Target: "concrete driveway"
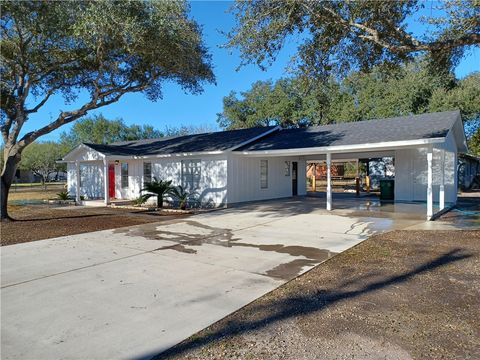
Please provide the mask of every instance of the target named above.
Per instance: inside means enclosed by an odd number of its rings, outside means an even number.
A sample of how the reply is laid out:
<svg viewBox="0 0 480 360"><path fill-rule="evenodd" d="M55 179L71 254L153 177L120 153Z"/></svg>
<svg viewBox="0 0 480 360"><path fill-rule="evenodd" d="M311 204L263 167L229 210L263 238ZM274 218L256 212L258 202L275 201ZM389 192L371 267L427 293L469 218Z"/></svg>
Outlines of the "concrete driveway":
<svg viewBox="0 0 480 360"><path fill-rule="evenodd" d="M1 345L2 359L78 359L147 358L166 349L334 255L355 245L375 232L406 227L423 222L423 219L396 219L392 217L371 217L352 214L328 214L311 203L292 200L253 204L231 209L211 212L176 220L52 239L3 247L1 251Z"/></svg>

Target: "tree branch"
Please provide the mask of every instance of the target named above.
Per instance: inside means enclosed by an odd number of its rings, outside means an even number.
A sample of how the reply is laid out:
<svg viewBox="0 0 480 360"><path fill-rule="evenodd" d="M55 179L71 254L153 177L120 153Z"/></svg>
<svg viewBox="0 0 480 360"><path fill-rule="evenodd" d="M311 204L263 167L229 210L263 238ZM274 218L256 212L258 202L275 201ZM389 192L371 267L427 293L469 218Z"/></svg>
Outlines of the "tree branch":
<svg viewBox="0 0 480 360"><path fill-rule="evenodd" d="M430 42L422 42L412 36L400 28L394 26L387 20L391 24L391 28L396 34L395 38L399 40L400 44L395 44L387 41L382 38L377 30L362 23L355 22L353 19L346 20L332 8L322 5L322 9L331 15L345 28L349 29L354 28L363 32L365 34L357 34L359 38L372 42L394 53L402 54L420 51L434 51L449 50L460 46L480 44L480 34L475 33L466 35L455 39L438 40ZM302 1L303 6L311 16L313 16L318 19L323 20L309 5Z"/></svg>
<svg viewBox="0 0 480 360"><path fill-rule="evenodd" d="M49 90L46 95L36 106L31 109L26 109L25 112L27 114L35 113L36 112L47 102L50 97L57 89L58 88L53 88Z"/></svg>
<svg viewBox="0 0 480 360"><path fill-rule="evenodd" d="M90 101L77 110L62 112L55 121L39 129L24 135L18 142L19 147L23 148L34 141L41 136L50 132L87 114L89 111L103 107L118 101L125 93L136 92L144 90L149 86L152 80L146 83L138 85L129 86L119 89L113 89L100 93L96 92L92 97L91 101ZM116 92L118 93L114 96L108 99L106 98Z"/></svg>

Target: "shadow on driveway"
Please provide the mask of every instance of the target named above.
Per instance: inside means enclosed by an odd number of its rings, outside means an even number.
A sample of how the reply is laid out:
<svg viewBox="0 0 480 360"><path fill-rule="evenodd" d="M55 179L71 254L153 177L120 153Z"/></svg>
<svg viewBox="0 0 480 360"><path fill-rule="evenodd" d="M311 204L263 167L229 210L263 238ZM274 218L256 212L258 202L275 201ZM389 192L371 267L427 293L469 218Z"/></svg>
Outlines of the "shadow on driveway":
<svg viewBox="0 0 480 360"><path fill-rule="evenodd" d="M262 314L256 321L244 321L234 320L215 330L204 335L197 335L154 357L154 359L162 359L181 355L190 350L202 347L228 337L244 334L251 331L260 329L282 320L325 310L339 302L405 282L417 275L429 272L446 265L472 257L473 254L459 248L455 248L428 262L400 275L388 276L376 281L370 281L356 289L346 289L359 284L363 284L369 276L359 275L353 279L342 283L334 290L322 290L303 296L297 296L271 301L265 304L252 304L248 312ZM140 358L150 358L152 355Z"/></svg>

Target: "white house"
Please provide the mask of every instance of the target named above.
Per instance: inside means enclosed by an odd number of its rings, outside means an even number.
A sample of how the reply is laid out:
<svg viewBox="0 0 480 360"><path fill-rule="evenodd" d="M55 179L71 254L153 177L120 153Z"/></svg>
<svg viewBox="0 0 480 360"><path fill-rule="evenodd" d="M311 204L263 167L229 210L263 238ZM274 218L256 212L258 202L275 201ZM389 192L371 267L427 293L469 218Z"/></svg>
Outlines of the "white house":
<svg viewBox="0 0 480 360"><path fill-rule="evenodd" d="M327 162L327 183L331 184L329 170L331 162L340 159L356 159L393 157L395 166L395 201L427 201L427 217L431 218L434 212L434 202L438 204L438 211L457 201L457 155L467 151L465 135L459 111L418 115L295 129L281 129L277 127L254 128L174 137L116 143L108 145L92 144L81 144L64 157L68 165L68 189L80 202L80 196L90 199L103 199L107 205L111 199L133 199L138 197L143 184L154 177L181 185L196 192L200 201L218 206L241 202L306 195L306 162L314 160ZM327 186L327 210L332 208L331 186Z"/></svg>

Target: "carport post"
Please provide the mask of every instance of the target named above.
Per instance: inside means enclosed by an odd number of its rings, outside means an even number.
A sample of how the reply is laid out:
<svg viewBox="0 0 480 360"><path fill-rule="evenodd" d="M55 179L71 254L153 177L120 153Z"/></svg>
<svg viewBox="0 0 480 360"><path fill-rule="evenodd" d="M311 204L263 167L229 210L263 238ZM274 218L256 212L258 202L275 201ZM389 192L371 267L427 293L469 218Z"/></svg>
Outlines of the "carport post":
<svg viewBox="0 0 480 360"><path fill-rule="evenodd" d="M433 172L432 168L433 156L433 151L431 146L429 146L427 152L427 220L431 219L433 215L433 193L432 189L433 181Z"/></svg>
<svg viewBox="0 0 480 360"><path fill-rule="evenodd" d="M78 203L79 204L81 200L80 193L80 164L78 160L76 162L75 160L76 170L76 203Z"/></svg>
<svg viewBox="0 0 480 360"><path fill-rule="evenodd" d="M326 208L328 211L332 210L332 197L331 178L331 153L327 153L326 155L327 173L327 184L326 203Z"/></svg>
<svg viewBox="0 0 480 360"><path fill-rule="evenodd" d="M440 178L439 197L439 210L443 210L445 207L445 192L444 188L445 176L445 151L443 148L441 151L441 165L440 174L441 180Z"/></svg>
<svg viewBox="0 0 480 360"><path fill-rule="evenodd" d="M103 161L104 165L104 171L103 169L104 179L104 199L105 205L109 205L110 201L109 196L109 177L108 160L106 156Z"/></svg>

